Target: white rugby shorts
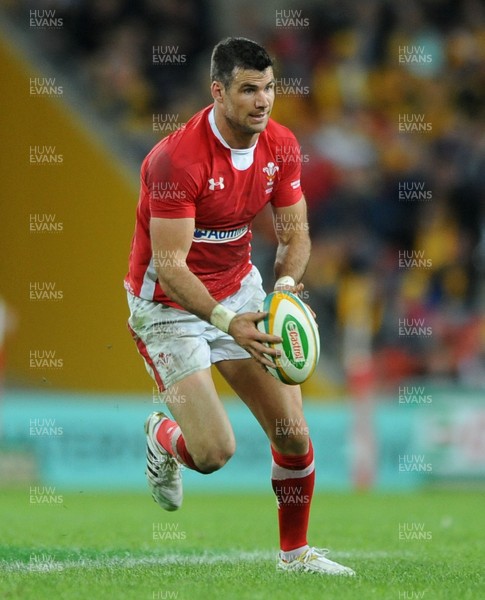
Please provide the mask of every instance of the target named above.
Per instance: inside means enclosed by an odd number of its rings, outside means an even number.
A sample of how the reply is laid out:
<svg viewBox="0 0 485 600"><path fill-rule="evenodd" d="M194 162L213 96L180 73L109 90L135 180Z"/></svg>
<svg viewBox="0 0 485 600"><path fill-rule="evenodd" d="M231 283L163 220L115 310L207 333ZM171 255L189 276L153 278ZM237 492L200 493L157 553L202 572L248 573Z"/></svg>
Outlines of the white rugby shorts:
<svg viewBox="0 0 485 600"><path fill-rule="evenodd" d="M143 358L148 372L156 382L159 390L163 391L193 373L206 368L219 361L250 358L250 354L237 344L232 337L191 313L156 302L149 301L127 293L130 314L128 326L139 352ZM258 270L254 265L251 271L243 279L239 290L221 301L223 305L237 313L257 312L266 295L262 287L262 280Z"/></svg>

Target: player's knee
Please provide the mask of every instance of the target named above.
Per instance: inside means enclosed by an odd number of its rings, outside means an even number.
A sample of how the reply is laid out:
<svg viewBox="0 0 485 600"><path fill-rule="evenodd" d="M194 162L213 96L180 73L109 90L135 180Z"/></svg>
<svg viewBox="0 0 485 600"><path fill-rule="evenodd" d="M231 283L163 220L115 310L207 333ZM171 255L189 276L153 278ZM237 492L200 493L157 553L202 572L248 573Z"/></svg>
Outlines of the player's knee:
<svg viewBox="0 0 485 600"><path fill-rule="evenodd" d="M280 454L291 454L300 455L308 453L309 441L309 436L308 429L306 426L298 429L288 427L283 433L277 428L274 435L271 436L271 444Z"/></svg>
<svg viewBox="0 0 485 600"><path fill-rule="evenodd" d="M309 440L309 430L304 416L301 410L291 410L280 416L269 423L266 432L273 447L279 452L283 454L303 454L307 452Z"/></svg>
<svg viewBox="0 0 485 600"><path fill-rule="evenodd" d="M204 474L210 474L220 469L228 462L235 452L235 443L229 443L225 445L211 448L197 457L195 461L200 471Z"/></svg>

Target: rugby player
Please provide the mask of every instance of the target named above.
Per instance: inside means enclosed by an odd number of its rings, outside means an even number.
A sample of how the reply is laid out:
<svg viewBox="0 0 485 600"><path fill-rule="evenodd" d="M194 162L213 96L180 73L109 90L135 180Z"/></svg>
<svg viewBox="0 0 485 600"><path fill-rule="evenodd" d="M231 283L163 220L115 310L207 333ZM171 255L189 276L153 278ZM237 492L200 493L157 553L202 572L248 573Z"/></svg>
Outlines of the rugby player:
<svg viewBox="0 0 485 600"><path fill-rule="evenodd" d="M164 510L177 510L182 504L181 466L207 475L223 467L236 450L232 428L212 380L210 365L214 364L238 396L249 407L269 439L272 456L271 484L277 499L280 546L277 569L353 576L353 570L326 558L327 551L308 545L307 532L315 476L313 450L303 412L300 387L282 384L266 371L277 351L264 345L281 339L258 331L256 324L265 314L256 312L265 296L259 271L251 263L251 221L270 202L276 223L291 223L295 226L275 227L278 243L275 262L275 288L300 293L310 250L305 200L300 186L299 146L292 132L270 118L276 92L271 58L262 46L246 38L227 38L216 44L211 57L211 87L213 103L193 116L185 125L158 143L145 158L141 168L141 187L125 287L130 308L129 327L147 369L167 398L173 418L157 411L149 416L145 424L147 440L147 478L154 499ZM282 436L277 425L282 420L300 425Z"/></svg>

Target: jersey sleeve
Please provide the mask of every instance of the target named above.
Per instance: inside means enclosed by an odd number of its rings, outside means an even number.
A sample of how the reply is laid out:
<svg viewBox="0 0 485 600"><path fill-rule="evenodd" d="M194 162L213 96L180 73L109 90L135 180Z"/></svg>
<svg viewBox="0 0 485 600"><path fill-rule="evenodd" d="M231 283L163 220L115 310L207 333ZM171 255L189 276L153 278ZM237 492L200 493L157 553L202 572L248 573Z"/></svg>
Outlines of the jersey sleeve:
<svg viewBox="0 0 485 600"><path fill-rule="evenodd" d="M148 194L150 213L151 217L166 218L195 218L196 208L195 200L197 196L197 188L191 167L185 168L175 165L169 153L161 149L147 161L144 179Z"/></svg>
<svg viewBox="0 0 485 600"><path fill-rule="evenodd" d="M301 155L300 146L294 136L283 140L278 149L276 160L279 167L280 175L275 185L271 199L271 204L276 207L283 207L290 206L298 202L302 196L301 181Z"/></svg>

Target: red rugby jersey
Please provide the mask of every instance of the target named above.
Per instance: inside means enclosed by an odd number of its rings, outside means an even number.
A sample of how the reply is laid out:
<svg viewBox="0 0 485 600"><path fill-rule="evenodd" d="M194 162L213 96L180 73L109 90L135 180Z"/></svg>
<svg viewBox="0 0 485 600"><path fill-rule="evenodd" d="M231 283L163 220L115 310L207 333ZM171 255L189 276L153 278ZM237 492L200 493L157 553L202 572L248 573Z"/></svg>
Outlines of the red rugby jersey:
<svg viewBox="0 0 485 600"><path fill-rule="evenodd" d="M301 200L300 174L301 168L300 149L295 137L290 130L270 119L266 128L259 136L256 144L248 149L231 149L221 136L215 124L212 105L196 114L181 128L158 143L143 161L141 169L141 186L129 262L129 271L125 279L125 288L131 293L142 298L181 308L166 296L158 281L150 242L149 223L151 217L170 218L182 218L191 217L195 219L193 242L187 257L187 266L203 283L215 300L220 300L239 290L241 279L251 270L251 222L269 201L275 207L289 206Z"/></svg>

